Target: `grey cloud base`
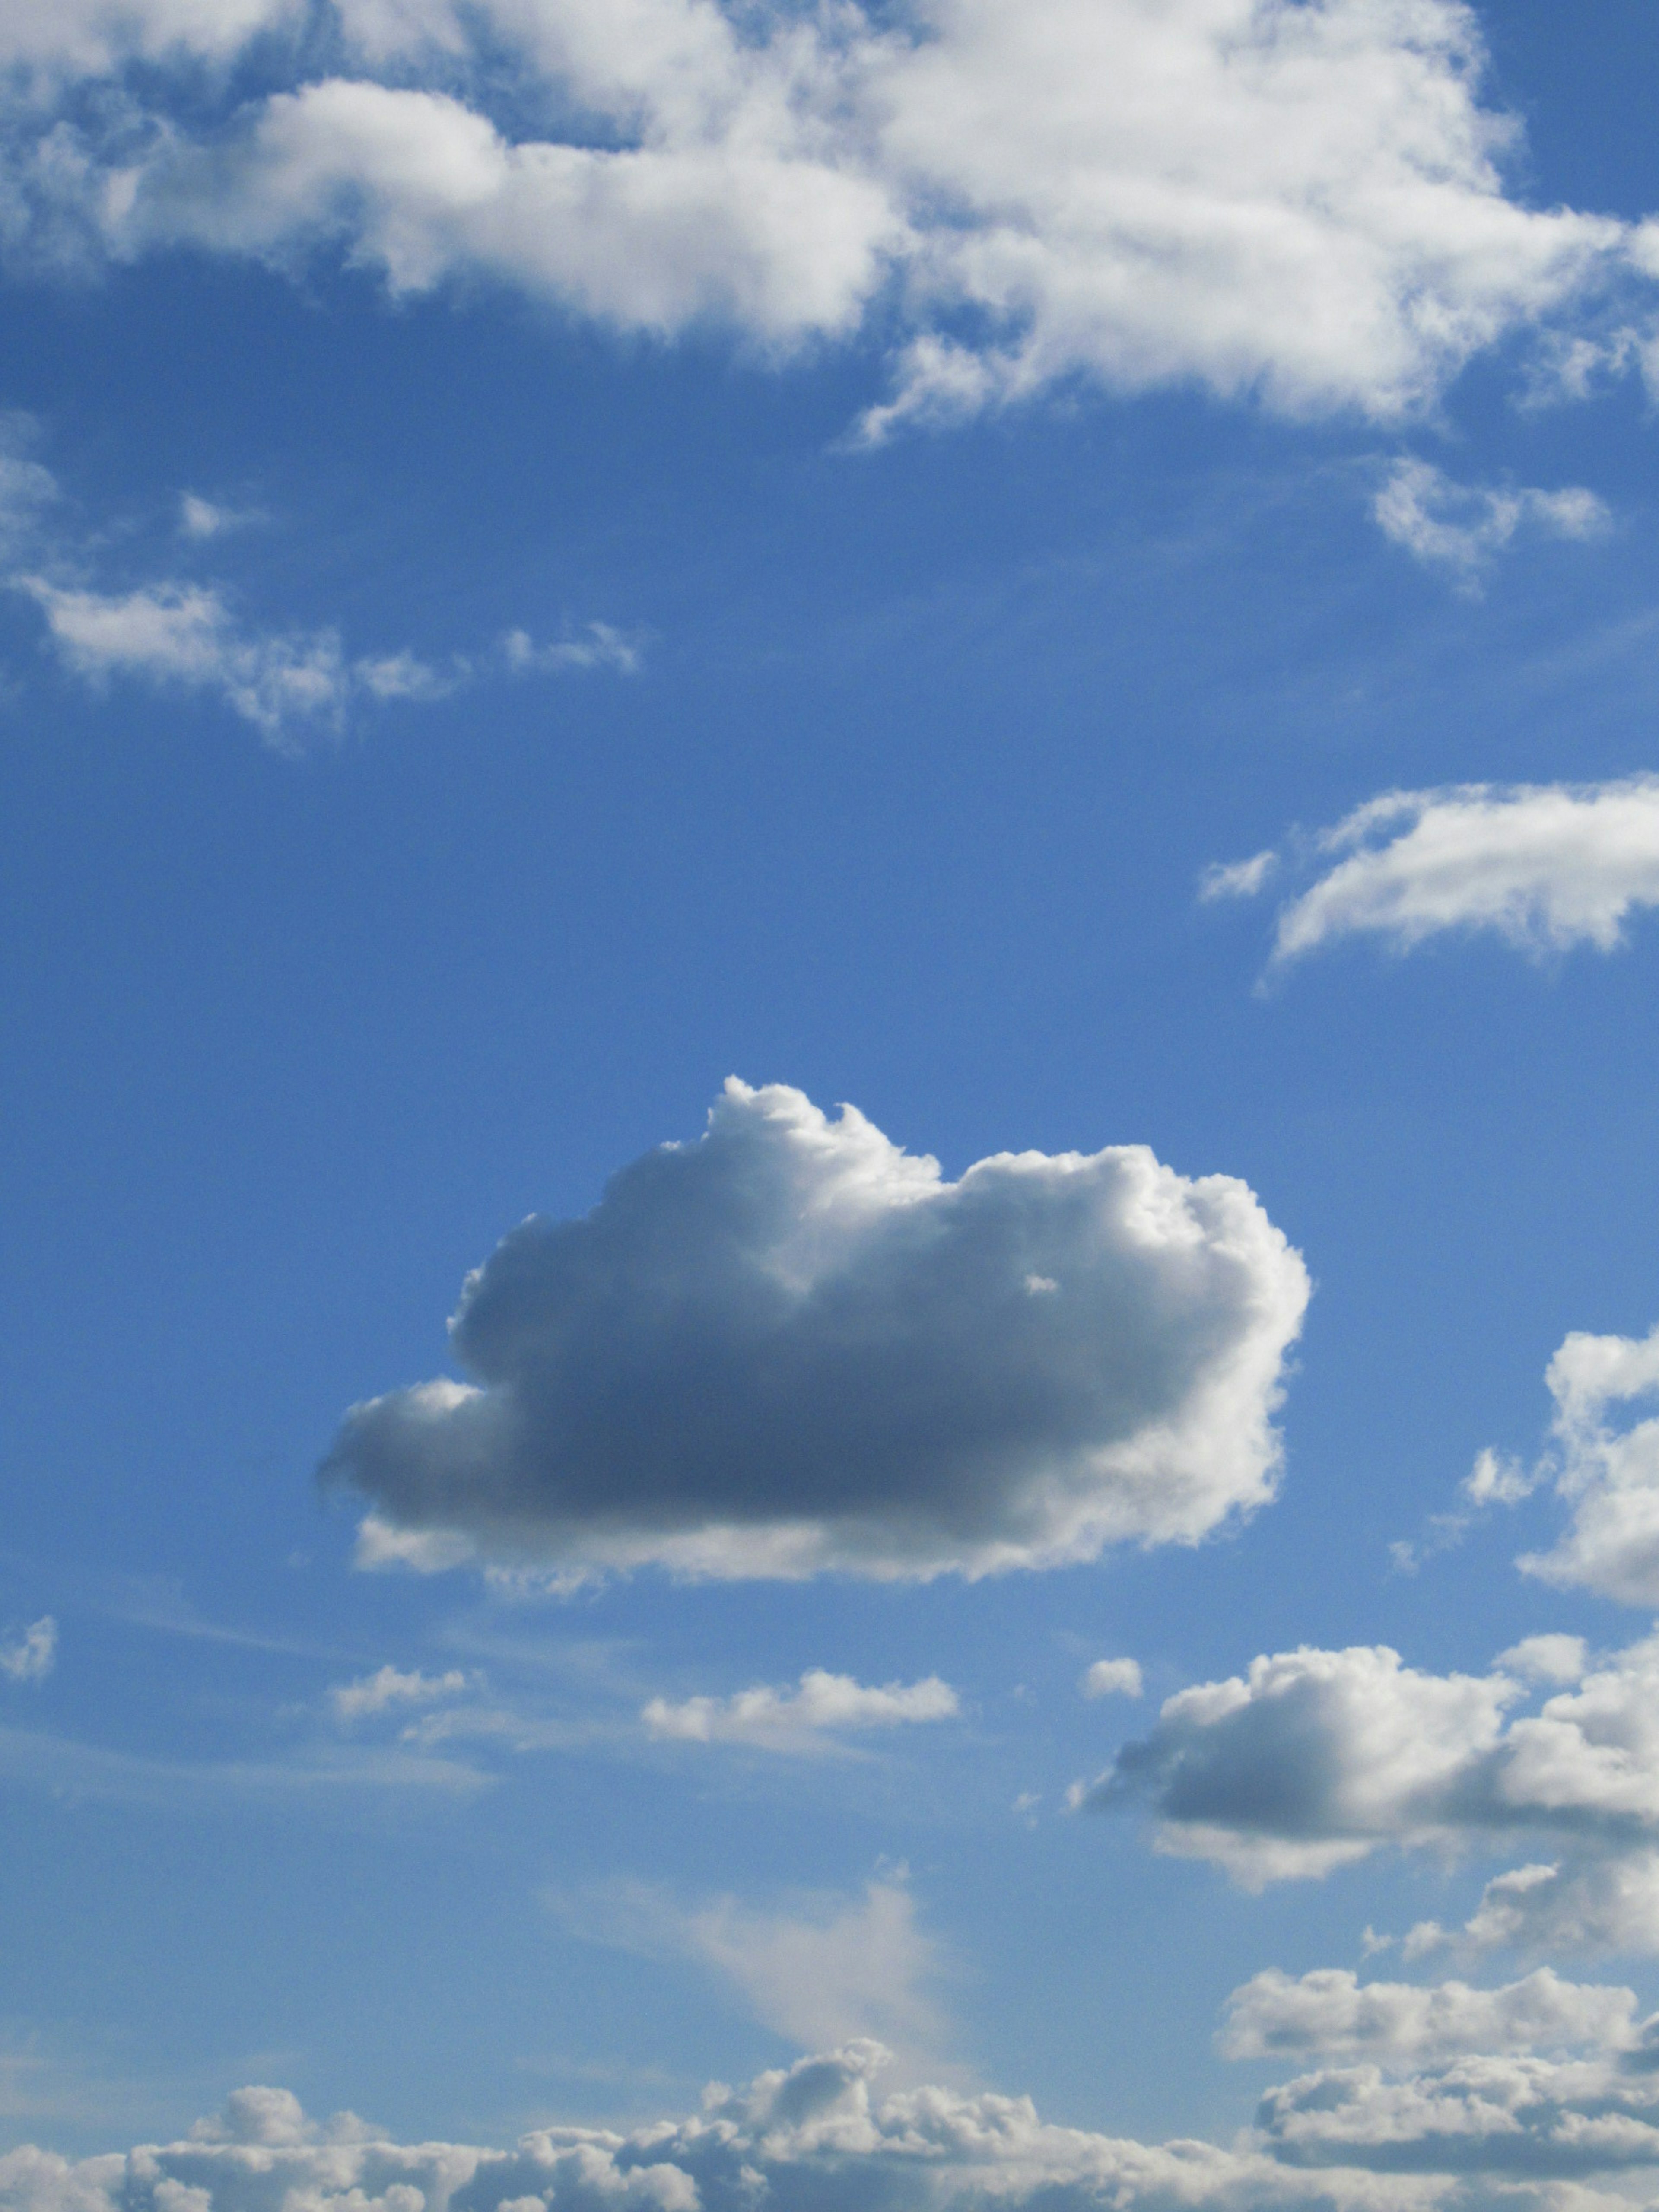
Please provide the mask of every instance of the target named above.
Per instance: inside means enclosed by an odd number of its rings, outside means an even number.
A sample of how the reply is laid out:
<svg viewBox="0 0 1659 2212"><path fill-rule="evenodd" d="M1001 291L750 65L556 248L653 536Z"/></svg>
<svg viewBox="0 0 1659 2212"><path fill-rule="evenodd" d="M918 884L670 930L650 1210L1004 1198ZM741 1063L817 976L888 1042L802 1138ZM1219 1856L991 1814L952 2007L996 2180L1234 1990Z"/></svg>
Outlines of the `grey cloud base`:
<svg viewBox="0 0 1659 2212"><path fill-rule="evenodd" d="M1085 1155L1000 1154L948 1182L932 1158L908 1156L850 1106L832 1120L786 1085L757 1090L730 1081L697 1144L662 1146L614 1176L598 1206L579 1221L526 1221L468 1280L450 1332L456 1359L473 1379L404 1389L352 1409L322 1472L368 1498L378 1550L422 1565L453 1560L459 1542L498 1557L546 1560L576 1571L657 1561L685 1573L798 1576L831 1567L883 1577L986 1572L1088 1559L1114 1541L1193 1541L1272 1497L1280 1449L1272 1419L1310 1290L1305 1267L1244 1182L1223 1176L1186 1180L1137 1146Z"/></svg>

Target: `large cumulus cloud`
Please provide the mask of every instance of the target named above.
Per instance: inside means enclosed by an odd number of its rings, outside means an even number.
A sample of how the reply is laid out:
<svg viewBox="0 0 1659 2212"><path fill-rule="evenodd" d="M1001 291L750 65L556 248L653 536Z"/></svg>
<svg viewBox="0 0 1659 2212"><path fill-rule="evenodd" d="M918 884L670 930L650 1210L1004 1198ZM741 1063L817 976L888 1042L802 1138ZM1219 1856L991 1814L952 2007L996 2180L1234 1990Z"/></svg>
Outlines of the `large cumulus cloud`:
<svg viewBox="0 0 1659 2212"><path fill-rule="evenodd" d="M1112 1541L1192 1541L1271 1497L1280 1451L1272 1418L1308 1293L1306 1269L1245 1184L1225 1176L1186 1180L1137 1146L1085 1155L998 1154L947 1182L933 1158L908 1155L850 1106L830 1120L796 1090L730 1081L697 1144L663 1146L620 1172L583 1219L525 1222L468 1280L450 1334L468 1382L440 1381L390 1393L351 1411L325 1468L369 1498L376 1553L453 1559L457 1542L580 1569L653 1560L708 1575L799 1575L832 1567L880 1577L985 1572L1090 1558Z"/></svg>

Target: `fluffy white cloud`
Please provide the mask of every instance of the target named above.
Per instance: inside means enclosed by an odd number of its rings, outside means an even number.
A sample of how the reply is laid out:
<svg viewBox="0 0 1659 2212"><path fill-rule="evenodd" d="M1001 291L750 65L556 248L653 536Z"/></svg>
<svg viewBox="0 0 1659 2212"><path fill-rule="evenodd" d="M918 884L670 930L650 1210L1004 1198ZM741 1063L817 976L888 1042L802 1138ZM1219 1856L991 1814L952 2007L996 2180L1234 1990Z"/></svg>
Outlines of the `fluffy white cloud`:
<svg viewBox="0 0 1659 2212"><path fill-rule="evenodd" d="M345 1723L380 1714L392 1707L423 1705L463 1693L469 1686L469 1677L459 1669L449 1670L441 1675L430 1676L417 1669L402 1673L388 1663L368 1675L331 1688L328 1695L337 1717Z"/></svg>
<svg viewBox="0 0 1659 2212"><path fill-rule="evenodd" d="M1097 1660L1086 1669L1079 1685L1084 1697L1095 1699L1111 1695L1121 1695L1138 1699L1144 1692L1143 1672L1138 1662L1130 1657Z"/></svg>
<svg viewBox="0 0 1659 2212"><path fill-rule="evenodd" d="M1295 1978L1269 1969L1232 1993L1218 2042L1223 2055L1237 2060L1291 2055L1358 2056L1392 2066L1413 2068L1470 2055L1510 2055L1573 2050L1624 2051L1637 2044L1636 1998L1628 1988L1568 1983L1546 1967L1502 1988L1482 1990L1457 1981L1427 1986L1400 1983L1363 1983L1349 1970L1322 1969Z"/></svg>
<svg viewBox="0 0 1659 2212"><path fill-rule="evenodd" d="M1224 2149L1190 2139L1158 2146L1045 2124L1029 2099L925 2085L880 2094L887 2053L866 2039L763 2075L740 2091L712 2085L697 2115L624 2132L574 2128L537 2129L506 2151L434 2142L398 2145L346 2113L319 2127L282 2090L245 2089L186 2140L72 2163L27 2147L0 2159L0 2209L10 2212L749 2212L757 2203L827 2212L1626 2212L1629 2199L1586 2188L1576 2177L1650 2166L1659 2156L1655 2078L1599 2064L1565 2068L1524 2059L1470 2061L1402 2083L1370 2068L1319 2074L1268 2094L1256 2135Z"/></svg>
<svg viewBox="0 0 1659 2212"><path fill-rule="evenodd" d="M1383 794L1309 841L1305 851L1327 872L1279 910L1273 959L1283 964L1348 934L1379 936L1401 953L1445 931L1486 931L1534 953L1561 951L1585 943L1606 952L1620 945L1632 909L1659 904L1659 777L1640 775L1599 785L1468 786ZM1208 871L1200 889L1206 897L1253 895L1267 882L1275 855L1262 854L1248 862Z"/></svg>
<svg viewBox="0 0 1659 2212"><path fill-rule="evenodd" d="M1481 574L1493 557L1524 533L1583 540L1605 532L1612 520L1604 503L1585 488L1571 487L1553 491L1529 487L1463 486L1420 459L1402 458L1393 465L1374 502L1373 513L1383 533L1423 563L1443 569L1464 592L1476 592Z"/></svg>
<svg viewBox="0 0 1659 2212"><path fill-rule="evenodd" d="M830 1567L878 1577L971 1575L1091 1558L1111 1541L1192 1541L1272 1497L1279 1447L1271 1419L1309 1291L1305 1268L1244 1183L1222 1176L1186 1180L1134 1146L1085 1155L998 1154L947 1182L933 1158L908 1155L850 1106L832 1120L786 1085L754 1090L731 1080L698 1143L660 1147L614 1176L597 1207L576 1222L526 1221L468 1280L450 1332L456 1358L476 1382L434 1381L353 1408L324 1470L366 1494L381 1526L465 1534L487 1550L595 1569L654 1560L696 1575L798 1577Z"/></svg>
<svg viewBox="0 0 1659 2212"><path fill-rule="evenodd" d="M1559 1836L1582 1852L1615 1857L1659 1841L1659 1635L1596 1662L1571 1689L1557 1692L1534 1713L1513 1713L1528 1693L1515 1674L1435 1675L1408 1668L1387 1647L1300 1650L1254 1660L1245 1676L1194 1686L1166 1700L1152 1735L1126 1747L1084 1801L1103 1807L1146 1801L1159 1816L1161 1848L1215 1861L1246 1885L1320 1875L1385 1844L1443 1846L1527 1830Z"/></svg>
<svg viewBox="0 0 1659 2212"><path fill-rule="evenodd" d="M1476 1952L1503 1948L1535 1954L1565 1952L1659 1954L1659 1850L1639 1845L1626 1848L1578 1850L1556 1863L1534 1863L1508 1870L1486 1884L1480 1905L1462 1929L1453 1933L1433 1921L1419 1922L1403 1940L1407 1959L1425 1956L1449 1947Z"/></svg>
<svg viewBox="0 0 1659 2212"><path fill-rule="evenodd" d="M793 1692L761 1686L722 1699L702 1694L677 1704L656 1697L646 1704L641 1716L650 1734L662 1738L696 1742L732 1742L776 1751L811 1750L832 1733L928 1722L955 1717L960 1708L956 1691L934 1674L910 1685L863 1686L853 1678L817 1668L805 1671Z"/></svg>
<svg viewBox="0 0 1659 2212"><path fill-rule="evenodd" d="M1477 21L1462 0L931 0L914 12L723 7L712 0L335 1L334 75L306 78L203 122L200 62L299 19L291 0L24 1L0 27L0 61L23 64L29 104L14 104L14 198L125 255L178 240L286 261L324 244L409 290L482 273L613 325L668 334L713 316L775 349L856 331L874 311L901 332L894 397L866 418L866 435L1005 403L1081 374L1119 391L1187 383L1297 413L1346 408L1388 422L1427 407L1473 355L1526 333L1564 389L1642 354L1659 252L1650 229L1572 210L1528 208L1504 186L1518 126L1483 104ZM76 85L143 61L106 140ZM536 136L535 117L571 118L561 132Z"/></svg>
<svg viewBox="0 0 1659 2212"><path fill-rule="evenodd" d="M55 1663L58 1634L56 1620L48 1614L26 1627L15 1639L0 1644L0 1675L15 1682L40 1681L51 1672Z"/></svg>

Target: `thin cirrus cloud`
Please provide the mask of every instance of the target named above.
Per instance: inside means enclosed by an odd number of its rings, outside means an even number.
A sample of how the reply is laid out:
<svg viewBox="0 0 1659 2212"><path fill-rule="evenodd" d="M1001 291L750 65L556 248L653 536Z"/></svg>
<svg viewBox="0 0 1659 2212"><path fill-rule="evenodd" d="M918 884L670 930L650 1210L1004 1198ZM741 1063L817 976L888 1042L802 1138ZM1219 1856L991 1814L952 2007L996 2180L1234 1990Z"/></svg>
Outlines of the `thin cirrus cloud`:
<svg viewBox="0 0 1659 2212"><path fill-rule="evenodd" d="M405 2146L349 2112L314 2123L286 2089L245 2087L183 2140L74 2163L27 2146L0 2159L0 2203L9 2212L165 2212L186 2202L217 2212L266 2212L272 2203L374 2204L404 2212L430 2203L482 2212L537 2204L552 2212L744 2212L757 2203L813 2205L820 2212L968 2212L990 2203L1014 2212L1109 2203L1118 2212L1462 2212L1496 2204L1520 2212L1623 2212L1659 2160L1659 2075L1622 2047L1595 2045L1572 2060L1487 2052L1406 2073L1380 2063L1322 2068L1267 2091L1252 2128L1224 2148L1194 2140L1151 2144L1045 2123L1029 2098L953 2088L927 2081L884 2089L892 2057L878 2041L860 2038L762 2074L743 2088L711 2085L695 2116L659 2119L627 2132L568 2127L532 2130L508 2149L428 2141Z"/></svg>
<svg viewBox="0 0 1659 2212"><path fill-rule="evenodd" d="M1465 594L1478 593L1484 574L1497 556L1528 536L1583 541L1604 535L1612 525L1609 510L1595 495L1581 486L1549 490L1534 487L1463 485L1421 459L1402 457L1392 465L1373 502L1373 515L1385 535L1425 566L1439 569Z"/></svg>
<svg viewBox="0 0 1659 2212"><path fill-rule="evenodd" d="M961 1708L956 1690L934 1674L908 1685L864 1686L850 1676L816 1668L805 1671L793 1691L763 1685L723 1698L702 1694L678 1703L654 1697L643 1706L641 1717L649 1734L660 1739L697 1743L730 1743L781 1752L814 1750L839 1734L955 1718Z"/></svg>
<svg viewBox="0 0 1659 2212"><path fill-rule="evenodd" d="M832 1120L787 1085L753 1089L731 1079L697 1143L662 1146L618 1173L581 1220L525 1222L466 1282L450 1342L470 1381L436 1380L352 1408L322 1470L368 1500L366 1559L447 1566L467 1547L483 1557L538 1559L571 1573L656 1563L688 1575L793 1577L832 1569L881 1578L981 1574L1093 1558L1110 1542L1192 1542L1272 1498L1280 1453L1273 1417L1310 1288L1304 1266L1244 1183L1224 1176L1185 1179L1135 1146L1086 1155L1000 1154L946 1182L935 1159L903 1152L851 1106Z"/></svg>
<svg viewBox="0 0 1659 2212"><path fill-rule="evenodd" d="M25 1627L18 1635L0 1643L0 1677L16 1683L40 1682L51 1673L56 1662L58 1633L56 1620L48 1614Z"/></svg>
<svg viewBox="0 0 1659 2212"><path fill-rule="evenodd" d="M1509 1875L1485 1923L1464 1930L1471 1943L1533 1942L1547 1929L1559 1943L1594 1948L1617 1941L1636 1948L1659 1948L1652 1871L1659 1848L1659 1636L1595 1660L1571 1638L1530 1639L1486 1674L1435 1674L1408 1667L1389 1648L1309 1649L1255 1658L1244 1674L1188 1688L1166 1700L1151 1734L1121 1749L1110 1770L1073 1800L1103 1810L1144 1805L1157 1817L1158 1849L1214 1862L1245 1887L1322 1875L1382 1849L1492 1850L1528 1833L1559 1844L1562 1860ZM1411 1948L1421 1952L1441 1937L1425 1923ZM1527 1711L1540 1683L1559 1685L1574 1678Z"/></svg>
<svg viewBox="0 0 1659 2212"><path fill-rule="evenodd" d="M544 1902L571 1932L586 1940L657 1960L687 1961L714 1975L760 2023L802 2049L874 2036L915 2058L938 2053L947 2039L947 2024L937 1996L950 1965L939 1942L919 1924L912 1895L902 1879L873 1879L859 1894L799 1894L768 1907L726 1895L688 1905L653 1884L619 1881L575 1894L549 1894Z"/></svg>
<svg viewBox="0 0 1659 2212"><path fill-rule="evenodd" d="M1333 827L1293 844L1287 854L1272 851L1207 871L1200 885L1204 899L1255 896L1288 867L1308 863L1323 872L1278 910L1272 964L1279 968L1346 937L1370 937L1403 954L1443 933L1489 933L1535 957L1585 946L1608 952L1622 945L1632 913L1659 903L1659 776L1640 775L1595 785L1469 785L1389 793L1361 805Z"/></svg>
<svg viewBox="0 0 1659 2212"><path fill-rule="evenodd" d="M933 0L914 21L848 7L819 16L776 4L745 11L702 0L638 0L623 15L598 0L335 0L320 43L294 39L286 0L136 0L121 10L72 0L10 11L0 34L9 82L14 252L41 261L129 259L181 244L289 266L321 250L380 272L394 293L480 276L556 301L574 315L665 336L714 320L774 353L892 331L890 396L863 418L866 439L1012 403L1080 376L1115 392L1189 384L1297 416L1349 410L1388 423L1425 411L1475 356L1522 340L1533 382L1568 393L1652 355L1659 229L1590 212L1528 206L1506 182L1522 165L1520 124L1482 101L1484 56L1474 16L1455 0L1382 8L1370 0L1177 0L1152 9L1133 0ZM230 61L257 40L270 89L248 101ZM568 135L520 135L510 119L531 114L577 118Z"/></svg>

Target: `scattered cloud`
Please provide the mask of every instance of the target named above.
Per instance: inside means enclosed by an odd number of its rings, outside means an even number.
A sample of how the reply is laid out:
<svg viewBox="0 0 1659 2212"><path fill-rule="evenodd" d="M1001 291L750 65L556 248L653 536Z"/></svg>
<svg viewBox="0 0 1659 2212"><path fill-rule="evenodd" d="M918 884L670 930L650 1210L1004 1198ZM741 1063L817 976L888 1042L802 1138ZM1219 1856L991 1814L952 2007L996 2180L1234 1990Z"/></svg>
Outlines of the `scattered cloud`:
<svg viewBox="0 0 1659 2212"><path fill-rule="evenodd" d="M56 1662L58 1632L55 1618L47 1614L23 1629L17 1638L0 1644L0 1675L14 1682L39 1682L51 1673Z"/></svg>
<svg viewBox="0 0 1659 2212"><path fill-rule="evenodd" d="M517 674L572 669L609 669L625 675L636 673L642 664L642 641L605 623L592 622L579 634L538 645L521 629L508 632L502 641L502 653L507 668Z"/></svg>
<svg viewBox="0 0 1659 2212"><path fill-rule="evenodd" d="M1436 1675L1409 1668L1388 1647L1299 1650L1254 1660L1244 1676L1194 1686L1166 1700L1151 1735L1127 1746L1079 1802L1107 1808L1144 1802L1158 1815L1159 1849L1214 1862L1245 1887L1320 1875L1387 1845L1445 1850L1492 1844L1526 1832L1558 1838L1578 1864L1652 1855L1659 1841L1659 1635L1586 1665L1570 1638L1538 1638L1516 1649L1516 1672ZM1528 1713L1526 1677L1560 1679L1572 1681ZM1535 1923L1547 1900L1539 1897L1527 1906Z"/></svg>
<svg viewBox="0 0 1659 2212"><path fill-rule="evenodd" d="M1133 1657L1097 1660L1086 1669L1079 1685L1082 1695L1093 1700L1110 1695L1122 1695L1137 1700L1143 1695L1144 1685L1141 1667Z"/></svg>
<svg viewBox="0 0 1659 2212"><path fill-rule="evenodd" d="M1522 151L1519 123L1482 102L1484 57L1475 17L1455 0L1323 3L1042 0L1013 11L976 0L933 0L922 17L638 0L623 28L591 2L338 0L331 75L307 74L296 40L288 81L244 106L229 59L285 20L283 0L137 0L116 14L89 0L58 8L15 10L0 30L0 62L10 74L14 253L127 258L181 243L292 267L320 249L380 271L395 294L479 277L556 301L572 314L664 337L714 320L774 355L896 325L890 396L864 417L867 440L1006 405L1082 377L1115 392L1191 385L1296 416L1345 410L1387 423L1424 412L1473 357L1520 339L1530 388L1571 397L1650 356L1659 246L1653 226L1526 203L1505 185ZM507 115L590 118L567 135L516 135ZM118 78L119 101L90 96Z"/></svg>
<svg viewBox="0 0 1659 2212"><path fill-rule="evenodd" d="M731 1079L697 1144L664 1146L614 1176L597 1207L576 1222L526 1221L468 1280L450 1332L455 1358L476 1381L435 1380L352 1409L323 1471L367 1497L377 1524L465 1535L485 1551L598 1570L655 1561L690 1575L797 1577L833 1568L880 1577L982 1573L1091 1558L1109 1542L1190 1542L1272 1498L1280 1448L1271 1420L1309 1291L1305 1268L1244 1183L1220 1175L1188 1181L1133 1146L1088 1155L998 1154L947 1182L933 1158L905 1153L850 1106L832 1121L790 1087L753 1089ZM1035 1294L1034 1273L1059 1286Z"/></svg>
<svg viewBox="0 0 1659 2212"><path fill-rule="evenodd" d="M736 1743L775 1751L809 1751L820 1747L825 1735L954 1717L960 1709L957 1692L935 1674L908 1686L895 1681L879 1687L862 1686L853 1678L816 1668L803 1673L795 1691L758 1686L725 1698L698 1695L677 1705L655 1697L644 1706L641 1717L652 1735L681 1741Z"/></svg>
<svg viewBox="0 0 1659 2212"><path fill-rule="evenodd" d="M1581 541L1605 534L1612 524L1608 509L1595 495L1579 486L1551 491L1528 487L1461 485L1427 461L1403 457L1393 465L1373 503L1374 516L1385 535L1423 564L1441 569L1466 593L1478 592L1481 578L1495 556L1525 534Z"/></svg>
<svg viewBox="0 0 1659 2212"><path fill-rule="evenodd" d="M1563 952L1583 944L1608 952L1621 945L1631 912L1659 903L1659 777L1644 775L1597 785L1473 785L1387 793L1360 806L1334 827L1300 842L1300 855L1326 872L1279 910L1273 962L1280 966L1346 935L1376 936L1402 954L1444 932L1489 932L1534 957ZM1209 871L1200 887L1206 897L1253 895L1268 880L1267 854L1249 862Z"/></svg>
<svg viewBox="0 0 1659 2212"><path fill-rule="evenodd" d="M846 2039L876 2035L913 2057L940 2051L947 2030L935 1993L949 1971L939 1945L918 1926L913 1898L901 1880L872 1880L859 1895L814 1894L793 1899L771 1910L727 1896L686 1906L665 1890L646 1884L620 1881L572 1896L550 1896L547 1902L572 1931L592 1941L652 1957L689 1960L714 1972L733 1990L758 2022L807 2050Z"/></svg>
<svg viewBox="0 0 1659 2212"><path fill-rule="evenodd" d="M381 1714L391 1708L425 1705L464 1693L470 1686L470 1677L460 1670L450 1670L441 1675L428 1675L416 1669L404 1673L387 1664L369 1674L329 1690L330 1701L337 1717L344 1723Z"/></svg>

